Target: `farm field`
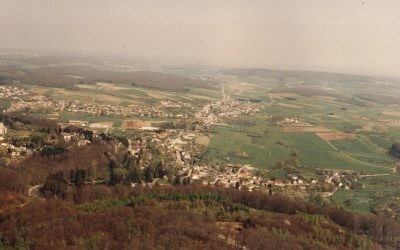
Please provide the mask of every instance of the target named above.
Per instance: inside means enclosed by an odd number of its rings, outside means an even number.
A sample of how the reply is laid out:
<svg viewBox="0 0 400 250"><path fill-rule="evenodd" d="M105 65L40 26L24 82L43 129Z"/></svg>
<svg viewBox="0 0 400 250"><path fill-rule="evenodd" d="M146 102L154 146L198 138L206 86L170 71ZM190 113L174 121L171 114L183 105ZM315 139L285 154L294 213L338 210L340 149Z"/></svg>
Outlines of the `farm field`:
<svg viewBox="0 0 400 250"><path fill-rule="evenodd" d="M49 96L58 100L72 101L91 102L102 104L122 105L127 104L150 105L159 104L160 100L171 98L201 99L209 101L220 98L220 91L215 89L189 88L187 92L162 90L147 88L137 87L124 83L113 83L96 82L94 83L76 84L77 90L73 90L43 86L31 85L23 85L27 88L36 93Z"/></svg>
<svg viewBox="0 0 400 250"><path fill-rule="evenodd" d="M381 166L377 164L377 166L372 166L368 164L370 162L363 163L344 156L341 153L334 149L322 139L313 133L289 132L282 131L278 129L271 131L267 137L259 135L259 137L253 137L243 130L242 131L237 128L222 128L215 131L216 133L212 136L207 153L208 159L222 162L227 161L237 161L246 164L251 164L256 167L263 168L271 168L278 161L284 159L290 159L293 151L296 151L297 158L302 166L300 170L310 174L318 168L323 168L349 170L363 171L371 173L386 173L390 172L390 168ZM359 149L360 151L369 150L363 153L368 156L375 156L384 160L386 164L393 164L389 157L385 157L373 152L365 146ZM246 152L249 156L246 158L239 158L234 156L233 152ZM362 146L364 143L359 142Z"/></svg>
<svg viewBox="0 0 400 250"><path fill-rule="evenodd" d="M313 177L316 169L350 170L366 176L359 180L360 187L348 190L340 189L333 193L330 199L332 203L349 210L365 214L370 214L377 209L381 209L380 213L390 204L394 202L393 197L398 197L399 192L396 188L400 183L400 175L396 173L395 166L400 161L387 154L393 142L400 141L400 130L398 113L400 109L398 105L388 106L379 102L367 101L355 98L359 92L354 85L340 86L340 92L329 91L331 96L322 96L318 93L305 93L300 91L309 91L302 89L298 92L278 91L271 93L270 91L278 87L274 84L260 80L253 91L266 94L265 107L256 117L238 118L256 121L256 126L239 126L231 122L229 127L217 129L211 138L206 156L219 162L235 161L271 170L271 176L278 178L286 178L286 168L276 168L277 162L295 157L299 164L296 170L299 175L305 177ZM277 120L287 117L294 117L309 124L309 126L303 126L298 124L270 125L271 121L259 117L272 117ZM379 92L379 85L368 85L361 92ZM399 89L393 86L393 93L385 92L385 95L395 97ZM254 79L240 77L241 81L245 80L256 83ZM228 90L235 94L235 87L231 91L228 84ZM247 157L237 157L242 156L244 151ZM305 82L300 86L307 86ZM312 89L321 89L313 86ZM333 86L340 83L332 83Z"/></svg>
<svg viewBox="0 0 400 250"><path fill-rule="evenodd" d="M268 92L275 85L259 83L245 90L249 92L264 92L268 98L264 110L257 116L288 117L296 117L310 124L310 126L302 126L298 124L270 127L267 120L254 117L236 119L246 119L257 122L255 126L244 126L232 125L226 128L220 128L216 129L210 139L209 147L205 154L207 159L222 162L235 161L261 168L272 169L277 161L293 158L293 152L300 165L299 171L303 174L310 174L318 168L338 169L374 174L391 174L397 161L387 154L387 150L394 141L399 133L394 129L387 133L386 123L382 122L381 115L385 115L384 106L380 104L364 104L338 94L332 94L332 96L314 95L306 95L290 92ZM228 84L228 91L232 94L241 94L236 85L230 88ZM352 89L350 93L355 93ZM263 133L268 130L268 134Z"/></svg>
<svg viewBox="0 0 400 250"><path fill-rule="evenodd" d="M367 214L372 214L373 211L377 212L384 209L385 205L393 202L393 197L399 195L398 185L400 185L400 175L383 175L377 176L366 177L361 180L365 188L354 190L341 190L335 193L332 198L332 201L336 204L348 210L355 212Z"/></svg>

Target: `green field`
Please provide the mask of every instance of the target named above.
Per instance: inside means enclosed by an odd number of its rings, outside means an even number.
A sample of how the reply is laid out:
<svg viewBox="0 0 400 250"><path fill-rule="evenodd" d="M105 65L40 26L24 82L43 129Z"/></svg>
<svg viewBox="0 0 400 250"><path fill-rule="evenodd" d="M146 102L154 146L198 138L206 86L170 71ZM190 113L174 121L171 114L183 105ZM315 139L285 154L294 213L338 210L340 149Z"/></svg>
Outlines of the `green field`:
<svg viewBox="0 0 400 250"><path fill-rule="evenodd" d="M11 105L11 101L6 99L0 99L0 109L6 109L10 107Z"/></svg>
<svg viewBox="0 0 400 250"><path fill-rule="evenodd" d="M49 87L24 85L25 88L29 88L34 92L46 95L58 100L77 101L84 102L95 102L101 104L124 105L128 104L153 105L158 105L161 99L169 98L174 99L178 98L195 99L214 100L220 98L220 89L191 88L187 88L187 91L169 91L147 88L137 87L124 83L86 83L76 85L77 89L75 90L65 90L67 89Z"/></svg>
<svg viewBox="0 0 400 250"><path fill-rule="evenodd" d="M238 127L224 128L217 129L211 139L206 155L208 159L221 162L239 162L245 164L250 164L256 167L263 168L271 168L275 162L280 160L289 159L293 151L297 152L297 157L305 172L310 172L317 168L340 169L362 171L369 173L388 173L390 169L377 166L373 166L355 161L343 155L313 133L304 133L284 132L279 129L272 129L265 125L258 125L254 128L242 128ZM362 146L358 150L369 156L375 156L380 157L391 163L390 158L372 153L368 147L360 141L356 142ZM249 155L248 158L241 158L232 156L232 152L245 152ZM260 131L269 129L272 131L266 136ZM339 142L345 146L349 142ZM283 145L277 143L279 140Z"/></svg>
<svg viewBox="0 0 400 250"><path fill-rule="evenodd" d="M351 211L355 211L359 213L366 214L371 214L371 210L372 200L368 191L364 191L344 190L338 190L334 195L332 198L333 203Z"/></svg>
<svg viewBox="0 0 400 250"><path fill-rule="evenodd" d="M384 106L379 98L377 102L361 100L356 97L371 93L382 93L387 96L397 98L400 92L399 88L393 85L389 87L371 83L359 82L356 78L350 79L352 83L332 79L325 83L330 91L323 90L332 96L319 96L294 94L288 99L285 90L282 95L269 96L269 90L295 86L312 86L314 79L300 83L296 78L283 78L278 81L268 80L272 76L267 75L263 77L238 76L238 79L255 85L255 93L250 93L251 96L263 94L270 97L263 100L266 106L261 113L256 116L244 118L256 122L256 126L240 126L231 121L230 127L216 128L205 155L207 159L218 163L235 162L252 165L256 167L272 169L271 176L285 178L286 170L274 168L275 162L290 159L294 151L300 166L296 170L303 176L313 176L316 168L353 170L363 175L371 175L358 180L361 185L355 189L345 190L339 189L330 199L333 203L346 209L361 213L368 214L380 209L384 210L387 205L400 198L400 175L393 172L394 166L398 161L387 153L393 142L400 141L400 124L396 125L396 120L400 119L396 114L400 109L399 105ZM313 125L323 127L335 132L343 132L355 135L352 140L335 140L327 141L323 140L314 133L296 132L286 132L278 126L272 127L268 126L268 120L259 118L266 115L271 115L277 117L297 117ZM239 90L227 88L232 95L242 96ZM231 152L246 152L248 157L244 158ZM393 115L382 114L389 110ZM266 129L270 132L265 134Z"/></svg>

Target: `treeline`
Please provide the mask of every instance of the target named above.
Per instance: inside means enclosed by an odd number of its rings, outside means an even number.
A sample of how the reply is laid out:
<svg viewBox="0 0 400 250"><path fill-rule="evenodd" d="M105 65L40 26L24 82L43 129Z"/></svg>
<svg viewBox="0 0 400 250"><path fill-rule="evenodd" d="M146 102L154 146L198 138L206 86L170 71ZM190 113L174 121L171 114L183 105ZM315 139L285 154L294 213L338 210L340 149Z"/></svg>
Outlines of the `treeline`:
<svg viewBox="0 0 400 250"><path fill-rule="evenodd" d="M244 98L238 98L238 101L245 102L260 103L262 102L262 100L253 98L248 98L250 99Z"/></svg>
<svg viewBox="0 0 400 250"><path fill-rule="evenodd" d="M272 93L294 93L303 96L307 97L322 96L328 96L336 98L339 101L350 104L355 106L364 107L369 107L370 105L368 103L353 97L346 97L320 88L306 87L289 87L285 88L275 89L269 92Z"/></svg>
<svg viewBox="0 0 400 250"><path fill-rule="evenodd" d="M29 125L40 128L41 131L47 131L60 129L56 121L47 119L37 118L20 112L8 113L0 112L0 119L6 126L11 128L12 129L19 129L23 126L25 125Z"/></svg>
<svg viewBox="0 0 400 250"><path fill-rule="evenodd" d="M379 94L367 94L363 93L365 94L357 94L356 97L357 97L364 100L381 104L386 105L400 104L400 102L399 98L398 98L391 96Z"/></svg>
<svg viewBox="0 0 400 250"><path fill-rule="evenodd" d="M139 189L134 192L133 197L138 197L145 200L183 200L193 202L198 199L205 201L214 200L218 203L225 204L227 200L229 204L239 204L242 210L247 207L254 209L288 215L304 214L315 215L319 215L348 230L361 235L365 235L370 239L386 248L394 248L396 249L400 247L400 223L396 220L380 216L364 216L346 211L344 209L327 206L322 206L307 202L293 199L279 195L274 195L270 196L260 192L250 192L232 189L216 188L201 186L195 186L191 185L186 187L160 187L157 189ZM96 203L87 204L82 208L87 208ZM132 203L128 202L127 205L132 207Z"/></svg>
<svg viewBox="0 0 400 250"><path fill-rule="evenodd" d="M109 192L100 192L104 196L78 206L71 203L53 199L30 204L16 211L0 214L0 230L2 234L0 241L0 249L245 249L380 249L380 247L354 229L340 226L335 223L327 216L315 211L315 214L307 214L295 201L279 196L266 196L260 193L250 193L243 191L195 186L180 187L130 188L118 185L108 187ZM277 203L272 208L271 202ZM95 185L88 188L95 189ZM315 209L324 209L316 206ZM281 208L282 204L288 204Z"/></svg>
<svg viewBox="0 0 400 250"><path fill-rule="evenodd" d="M19 172L12 169L7 168L3 167L0 167L0 193L10 192L22 194L26 194L27 191L29 186L29 182L27 176L22 174Z"/></svg>
<svg viewBox="0 0 400 250"><path fill-rule="evenodd" d="M394 142L389 150L389 154L395 157L400 158L400 142L396 142L395 144Z"/></svg>

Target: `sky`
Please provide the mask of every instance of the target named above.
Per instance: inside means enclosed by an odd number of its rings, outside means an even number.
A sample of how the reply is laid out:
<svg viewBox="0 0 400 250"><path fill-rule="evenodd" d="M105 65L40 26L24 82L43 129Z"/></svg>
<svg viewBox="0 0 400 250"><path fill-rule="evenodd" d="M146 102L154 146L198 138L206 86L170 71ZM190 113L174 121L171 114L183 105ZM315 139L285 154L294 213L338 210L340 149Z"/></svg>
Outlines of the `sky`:
<svg viewBox="0 0 400 250"><path fill-rule="evenodd" d="M119 55L131 57L173 58L185 63L201 63L224 66L306 70L316 70L377 75L400 76L400 1L396 0L260 0L73 0L0 0L0 49L50 51Z"/></svg>

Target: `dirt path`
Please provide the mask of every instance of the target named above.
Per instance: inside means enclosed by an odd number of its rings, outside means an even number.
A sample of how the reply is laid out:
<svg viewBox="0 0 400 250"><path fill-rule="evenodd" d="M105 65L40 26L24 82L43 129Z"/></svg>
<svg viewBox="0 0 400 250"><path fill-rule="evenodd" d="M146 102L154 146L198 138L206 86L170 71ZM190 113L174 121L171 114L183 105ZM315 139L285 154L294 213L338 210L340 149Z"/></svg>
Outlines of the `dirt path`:
<svg viewBox="0 0 400 250"><path fill-rule="evenodd" d="M28 196L32 198L35 197L39 197L39 193L38 195L39 189L44 185L38 184L40 185L31 186L33 187L29 188L28 192Z"/></svg>
<svg viewBox="0 0 400 250"><path fill-rule="evenodd" d="M388 173L386 174L372 174L360 175L361 178L368 177L384 176L392 175Z"/></svg>

